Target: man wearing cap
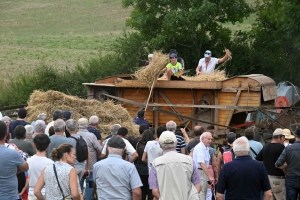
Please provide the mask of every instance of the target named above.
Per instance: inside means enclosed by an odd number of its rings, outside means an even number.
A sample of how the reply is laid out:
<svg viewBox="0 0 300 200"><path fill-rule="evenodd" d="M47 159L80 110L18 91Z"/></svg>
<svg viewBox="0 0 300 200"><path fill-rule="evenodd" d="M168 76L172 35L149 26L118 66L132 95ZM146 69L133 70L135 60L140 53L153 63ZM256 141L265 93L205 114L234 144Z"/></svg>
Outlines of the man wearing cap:
<svg viewBox="0 0 300 200"><path fill-rule="evenodd" d="M178 57L177 58L177 62L179 62L182 66L182 70L186 69L185 68L185 63L183 58L178 56L178 53L176 49L170 49L169 53L169 57L172 53L175 53Z"/></svg>
<svg viewBox="0 0 300 200"><path fill-rule="evenodd" d="M210 50L206 50L204 54L204 58L201 58L199 61L198 65L196 69L196 75L198 75L204 72L205 73L213 73L216 65L222 63L227 60L229 55L230 55L230 51L227 49L225 49L226 54L225 55L224 57L220 58L210 57L212 56L212 52Z"/></svg>
<svg viewBox="0 0 300 200"><path fill-rule="evenodd" d="M286 168L286 177L285 181L286 193L286 200L296 200L298 195L300 195L300 127L295 131L296 140L294 144L286 146L285 148L278 159L275 164L275 166L279 168L284 169Z"/></svg>
<svg viewBox="0 0 300 200"><path fill-rule="evenodd" d="M134 120L135 124L140 125L145 124L149 126L151 124L146 120L145 119L145 111L141 110L142 111L139 111L136 118L134 118L133 122Z"/></svg>
<svg viewBox="0 0 300 200"><path fill-rule="evenodd" d="M153 54L149 54L148 57L148 61L145 62L144 66L148 66L152 61L154 55Z"/></svg>
<svg viewBox="0 0 300 200"><path fill-rule="evenodd" d="M185 80L182 77L183 72L182 67L182 65L178 62L177 61L177 54L173 53L171 55L170 53L170 58L171 62L168 64L167 64L166 68L162 70L162 73L166 72L166 73L168 80Z"/></svg>
<svg viewBox="0 0 300 200"><path fill-rule="evenodd" d="M290 140L294 140L295 136L293 135L291 135L291 131L288 129L283 129L283 130L285 133L285 142L284 140L283 144L285 147L292 144L294 142Z"/></svg>
<svg viewBox="0 0 300 200"><path fill-rule="evenodd" d="M285 149L283 142L285 137L285 133L281 128L277 128L273 133L272 139L271 143L266 144L256 157L255 159L259 161L262 161L267 171L269 180L270 181L271 189L273 195L273 199L278 200L285 199L286 192L285 187L285 175L282 169L277 168L275 167L275 163L284 149Z"/></svg>
<svg viewBox="0 0 300 200"><path fill-rule="evenodd" d="M200 177L196 165L193 161L191 157L183 154L177 153L176 150L177 140L173 132L169 131L164 131L159 138L159 143L163 151L163 155L153 160L149 175L149 185L153 195L156 199L165 200L171 200L181 199L179 200L195 199L195 200L199 199L199 191L201 190Z"/></svg>
<svg viewBox="0 0 300 200"><path fill-rule="evenodd" d="M96 185L98 193L98 199L101 200L115 199L132 200L141 200L141 189L142 183L139 176L135 166L128 162L123 160L122 156L125 150L126 145L122 138L117 136L113 136L107 143L109 154L107 158L98 162L94 166L94 181Z"/></svg>

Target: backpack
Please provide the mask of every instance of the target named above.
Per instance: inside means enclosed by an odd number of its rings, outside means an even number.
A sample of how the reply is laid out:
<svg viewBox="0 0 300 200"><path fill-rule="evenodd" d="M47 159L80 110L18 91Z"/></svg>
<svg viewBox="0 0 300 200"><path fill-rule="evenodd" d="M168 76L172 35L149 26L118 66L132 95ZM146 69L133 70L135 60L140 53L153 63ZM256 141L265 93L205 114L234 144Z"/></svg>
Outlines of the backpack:
<svg viewBox="0 0 300 200"><path fill-rule="evenodd" d="M225 164L229 162L230 162L235 159L235 157L234 153L232 149L232 147L224 146L223 148L222 146L223 152L222 154L223 158L223 164Z"/></svg>
<svg viewBox="0 0 300 200"><path fill-rule="evenodd" d="M78 158L76 158L78 162L83 162L83 161L87 160L88 156L88 147L86 142L82 137L81 135L79 139L78 139L72 136L70 137L76 140L76 157Z"/></svg>

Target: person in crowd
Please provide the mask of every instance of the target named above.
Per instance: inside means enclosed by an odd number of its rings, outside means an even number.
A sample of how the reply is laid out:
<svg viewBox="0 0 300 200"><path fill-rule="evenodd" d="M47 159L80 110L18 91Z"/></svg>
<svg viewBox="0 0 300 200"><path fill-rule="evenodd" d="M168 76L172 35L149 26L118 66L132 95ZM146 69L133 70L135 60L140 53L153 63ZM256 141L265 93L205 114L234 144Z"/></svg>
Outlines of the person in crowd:
<svg viewBox="0 0 300 200"><path fill-rule="evenodd" d="M124 154L126 144L122 138L117 136L112 136L107 143L109 155L106 159L97 162L94 166L94 181L96 185L98 193L98 199L101 200L111 199L134 200L141 200L141 189L142 183L135 167L130 163L122 159L122 155Z"/></svg>
<svg viewBox="0 0 300 200"><path fill-rule="evenodd" d="M215 187L218 181L219 171L219 165L217 155L218 157L218 152L213 148L211 147L207 147L209 148L209 152L210 156L209 165L207 169L209 174L209 180L213 180L211 184L208 184L206 199L207 200L212 200L213 196L215 199L214 190L215 192Z"/></svg>
<svg viewBox="0 0 300 200"><path fill-rule="evenodd" d="M225 49L226 54L222 58L218 58L212 57L212 53L210 50L206 50L204 54L204 58L201 58L199 61L198 65L196 69L196 75L200 75L202 73L214 73L215 67L218 64L220 64L226 61L231 53L230 52L228 49Z"/></svg>
<svg viewBox="0 0 300 200"><path fill-rule="evenodd" d="M197 125L194 127L193 134L195 135L195 139L194 139L188 143L188 147L187 148L188 154L190 154L192 148L193 149L200 141L200 137L204 131L204 128L201 126Z"/></svg>
<svg viewBox="0 0 300 200"><path fill-rule="evenodd" d="M283 144L283 143L285 139L285 134L286 134L281 128L277 128L273 133L272 139L271 143L269 143L263 146L263 148L256 157L255 159L259 161L262 161L267 171L269 180L270 182L272 194L272 199L277 200L281 199L285 199L286 195L285 184L285 175L283 170L275 167L275 163L284 149L286 148Z"/></svg>
<svg viewBox="0 0 300 200"><path fill-rule="evenodd" d="M8 139L11 139L11 135L9 131L9 127L11 120L11 118L7 116L3 116L2 119L3 123L4 121L7 127L7 130L6 143L10 140Z"/></svg>
<svg viewBox="0 0 300 200"><path fill-rule="evenodd" d="M287 145L290 145L294 143L295 136L290 133L292 132L288 129L283 129L283 130L285 133L285 142L284 140L283 144L286 148Z"/></svg>
<svg viewBox="0 0 300 200"><path fill-rule="evenodd" d="M76 143L77 145L76 139L80 139L81 136L77 133L77 123L74 119L70 119L66 121L66 130L70 133L69 142L73 147L75 150L76 148ZM80 181L84 174L88 175L89 173L90 165L90 161L89 152L88 157L88 159L84 161L80 162L76 159L74 163L74 167L76 170L78 177L78 178ZM82 184L81 187L82 189Z"/></svg>
<svg viewBox="0 0 300 200"><path fill-rule="evenodd" d="M142 159L146 144L150 141L152 141L155 139L152 132L148 129L146 129L138 142L136 146L137 154L138 152L138 157L136 161L135 160L135 165L141 180L143 185L141 188L142 192L142 200L146 200L148 196L148 199L153 199L152 192L149 188L148 180L149 176L149 170L147 162L144 162Z"/></svg>
<svg viewBox="0 0 300 200"><path fill-rule="evenodd" d="M41 120L45 122L45 127L43 128L46 128L47 120L47 115L45 113L41 113L37 116L37 120ZM35 122L37 121L34 121L30 124L34 127L35 126Z"/></svg>
<svg viewBox="0 0 300 200"><path fill-rule="evenodd" d="M15 144L18 148L19 149L26 153L30 156L32 156L36 153L35 152L34 148L31 142L23 140L25 139L26 130L24 126L22 125L18 125L14 130L15 139L12 139L8 142Z"/></svg>
<svg viewBox="0 0 300 200"><path fill-rule="evenodd" d="M286 146L282 153L280 155L278 159L275 164L275 166L281 169L286 169L286 177L285 181L286 193L286 200L296 200L297 198L300 194L300 127L296 130L295 135L295 140L296 140L294 144Z"/></svg>
<svg viewBox="0 0 300 200"><path fill-rule="evenodd" d="M122 127L118 129L117 136L122 138L124 141L126 145L125 148L125 152L127 156L128 157L130 157L129 162L133 162L132 163L138 158L138 155L135 149L131 144L126 138L128 134L128 129L124 127ZM106 143L102 150L101 157L102 159L106 157L107 153L107 143ZM127 160L129 158L124 158Z"/></svg>
<svg viewBox="0 0 300 200"><path fill-rule="evenodd" d="M24 126L28 124L29 123L25 121L26 115L27 117L27 112L25 108L20 108L18 111L18 118L14 121L11 122L9 126L9 131L11 134L11 138L14 139L15 137L14 133L14 129L19 125L20 125Z"/></svg>
<svg viewBox="0 0 300 200"><path fill-rule="evenodd" d="M166 131L166 127L162 126L159 126L156 131L156 139L152 141L148 141L146 145L142 156L142 161L148 164L149 171L152 165L152 161L156 158L162 155L162 150L160 146L158 141L160 136L162 133L162 132Z"/></svg>
<svg viewBox="0 0 300 200"><path fill-rule="evenodd" d="M175 136L177 138L177 142L176 151L179 153L185 154L186 148L185 150L186 146L186 145L183 137L178 135ZM173 132L174 134L175 135L175 130L176 132L177 124L173 121L171 120L166 123L166 129L169 131Z"/></svg>
<svg viewBox="0 0 300 200"><path fill-rule="evenodd" d="M177 61L177 54L173 53L170 56L170 58L171 62L167 64L167 65L162 71L162 73L164 73L166 72L167 77L169 81L172 80L186 80L182 78L183 72L182 65L178 62Z"/></svg>
<svg viewBox="0 0 300 200"><path fill-rule="evenodd" d="M227 151L231 153L232 155L232 160L236 159L234 158L235 156L233 150L233 143L236 139L236 134L232 132L228 132L230 133L227 133L226 138L227 144L222 146L219 148L218 159L218 164L220 168L217 170L220 171L220 170L227 161L224 160L223 157L224 152L228 152Z"/></svg>
<svg viewBox="0 0 300 200"><path fill-rule="evenodd" d="M208 169L210 160L209 147L212 141L212 136L210 132L204 132L201 136L201 142L196 145L193 151L193 160L196 164L199 171L200 176L201 180L201 184L202 188L200 192L200 197L201 199L205 199L207 194L208 182L210 182L210 184L215 184L214 180L209 175ZM211 178L210 180L208 179Z"/></svg>
<svg viewBox="0 0 300 200"><path fill-rule="evenodd" d="M48 136L44 134L40 134L33 138L33 140L35 149L36 149L36 154L27 160L29 167L28 176L29 174L29 193L28 200L37 200L37 199L34 194L34 189L38 179L43 169L48 166L53 164L54 163L51 159L47 158L47 154L46 150L49 146L50 142L50 140ZM45 198L45 188L43 187L41 191L42 194Z"/></svg>
<svg viewBox="0 0 300 200"><path fill-rule="evenodd" d="M152 61L154 54L148 54L148 61L145 62L144 66L148 66Z"/></svg>
<svg viewBox="0 0 300 200"><path fill-rule="evenodd" d="M34 127L31 125L25 125L26 133L25 132L26 139L25 137L24 141L28 141L29 142L33 145L33 139Z"/></svg>
<svg viewBox="0 0 300 200"><path fill-rule="evenodd" d="M58 119L63 119L63 113L65 113L61 110L58 109L54 111L52 116L53 120L53 121L48 124L47 125L45 129L45 134L49 136L50 135L49 133L49 129L54 126L54 121L56 121Z"/></svg>
<svg viewBox="0 0 300 200"><path fill-rule="evenodd" d="M128 139L132 145L135 149L137 148L137 144L142 137L144 132L145 132L145 130L149 129L149 125L145 124L141 124L140 126L139 124L139 133L140 133L139 137L129 139L131 138L128 138Z"/></svg>
<svg viewBox="0 0 300 200"><path fill-rule="evenodd" d="M262 149L263 147L261 143L254 140L254 129L252 128L247 128L244 132L245 137L248 139L250 146L250 156L254 159Z"/></svg>
<svg viewBox="0 0 300 200"><path fill-rule="evenodd" d="M196 165L193 161L191 157L180 153L176 152L177 139L172 131L164 131L159 138L159 143L163 151L163 155L153 160L153 165L150 170L149 177L149 185L153 195L157 199L165 200L170 199L199 199L199 192L201 189L200 181L200 177Z"/></svg>
<svg viewBox="0 0 300 200"><path fill-rule="evenodd" d="M72 118L72 116L73 112L68 110L67 110L63 112L63 118L62 118L65 122L70 119ZM70 134L68 130L66 128L65 131L65 135L68 139L70 136Z"/></svg>
<svg viewBox="0 0 300 200"><path fill-rule="evenodd" d="M79 129L77 134L83 137L87 143L90 154L90 158L89 167L90 165L89 171L89 175L90 176L86 177L86 182L85 199L88 200L92 200L93 186L93 166L97 161L98 156L100 157L102 147L97 140L96 136L92 133L87 130L88 126L88 120L85 118L80 118L78 121L78 127ZM84 179L81 179L81 185L83 185L83 183Z"/></svg>
<svg viewBox="0 0 300 200"><path fill-rule="evenodd" d="M69 139L67 138L63 135L65 131L65 124L64 120L59 118L54 121L53 126L55 133L55 134L49 137L51 142L49 148L47 150L48 154L48 158L50 158L52 151L54 148L58 148L61 144L69 144Z"/></svg>
<svg viewBox="0 0 300 200"><path fill-rule="evenodd" d="M145 119L145 111L142 110L138 112L137 117L133 119L134 123L138 125L144 125L144 124L148 125L148 129L150 125L150 123L146 120Z"/></svg>
<svg viewBox="0 0 300 200"><path fill-rule="evenodd" d="M100 145L102 145L102 137L100 131L98 130L99 124L99 118L96 116L94 115L90 117L89 120L89 125L87 129L87 130L95 135Z"/></svg>
<svg viewBox="0 0 300 200"><path fill-rule="evenodd" d="M116 135L117 135L117 133L119 129L120 127L121 129L121 125L119 124L116 124L112 125L110 130L111 134L105 137L105 138L102 144L103 144L103 147L107 141L107 139L108 139L113 136Z"/></svg>
<svg viewBox="0 0 300 200"><path fill-rule="evenodd" d="M183 71L185 68L185 63L183 58L181 57L177 57L177 62L179 62L181 64L182 68ZM176 49L170 49L169 54L169 56L174 53L174 54L178 55L178 53Z"/></svg>
<svg viewBox="0 0 300 200"><path fill-rule="evenodd" d="M5 145L5 141L7 136L7 127L5 123L6 122L0 121L0 169L1 167L0 174L0 199L3 200L9 200L18 199L18 184L17 177L16 175L18 171L21 172L27 171L29 169L28 164L17 151L9 148Z"/></svg>
<svg viewBox="0 0 300 200"><path fill-rule="evenodd" d="M226 199L247 199L251 200L256 199L260 199L260 192L264 190L264 200L268 200L272 197L271 188L269 181L267 172L263 164L252 159L249 155L250 147L249 142L247 138L243 136L237 139L233 143L233 149L236 159L232 161L225 164L222 168L219 177L217 189L217 200L224 200L224 193L226 190Z"/></svg>
<svg viewBox="0 0 300 200"><path fill-rule="evenodd" d="M81 193L81 189L80 189L76 171L74 167L72 167L76 158L75 150L72 145L68 144L61 144L58 148L54 148L51 154L51 158L55 161L53 165L49 165L43 169L34 189L34 194L39 200L43 200L64 199L83 200ZM46 192L45 199L41 191L44 187ZM62 120L61 118L57 120Z"/></svg>
<svg viewBox="0 0 300 200"><path fill-rule="evenodd" d="M34 128L34 132L32 137L34 138L36 135L43 134L45 129L45 121L43 120L37 120L35 123Z"/></svg>

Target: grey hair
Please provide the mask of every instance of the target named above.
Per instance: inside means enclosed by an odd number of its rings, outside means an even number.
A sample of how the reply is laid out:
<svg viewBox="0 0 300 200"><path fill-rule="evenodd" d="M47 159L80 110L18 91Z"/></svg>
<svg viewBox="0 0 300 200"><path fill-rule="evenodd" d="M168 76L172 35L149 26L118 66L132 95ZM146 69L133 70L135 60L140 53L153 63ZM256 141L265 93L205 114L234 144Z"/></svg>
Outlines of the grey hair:
<svg viewBox="0 0 300 200"><path fill-rule="evenodd" d="M122 127L121 126L120 124L114 124L113 126L112 124L111 131L112 136L113 135L117 135L118 130Z"/></svg>
<svg viewBox="0 0 300 200"><path fill-rule="evenodd" d="M89 120L89 124L92 125L96 125L99 121L99 120L98 116L94 115L90 117Z"/></svg>
<svg viewBox="0 0 300 200"><path fill-rule="evenodd" d="M174 143L168 144L163 143L159 142L162 149L172 149L176 148L177 144L177 139Z"/></svg>
<svg viewBox="0 0 300 200"><path fill-rule="evenodd" d="M72 132L76 131L77 127L77 123L76 120L72 119L70 119L66 121L66 128L67 130Z"/></svg>
<svg viewBox="0 0 300 200"><path fill-rule="evenodd" d="M54 121L54 123L53 127L55 132L61 132L65 130L65 123L63 119L58 119Z"/></svg>
<svg viewBox="0 0 300 200"><path fill-rule="evenodd" d="M7 116L2 117L2 120L0 121L6 122L11 121L11 118Z"/></svg>
<svg viewBox="0 0 300 200"><path fill-rule="evenodd" d="M200 137L200 141L202 141L202 139L207 137L209 133L211 136L211 133L209 132L204 132Z"/></svg>
<svg viewBox="0 0 300 200"><path fill-rule="evenodd" d="M249 155L250 149L250 145L248 139L244 136L241 137L237 139L233 142L233 150L236 156L238 156Z"/></svg>
<svg viewBox="0 0 300 200"><path fill-rule="evenodd" d="M110 147L108 146L109 155L110 154L117 154L122 155L123 153L123 149L116 148Z"/></svg>
<svg viewBox="0 0 300 200"><path fill-rule="evenodd" d="M37 117L38 120L46 120L47 116L45 113L40 113Z"/></svg>
<svg viewBox="0 0 300 200"><path fill-rule="evenodd" d="M45 128L45 121L41 120L37 120L34 125L34 131L37 132L42 132Z"/></svg>
<svg viewBox="0 0 300 200"><path fill-rule="evenodd" d="M25 125L26 132L26 136L32 136L34 131L34 127L31 125Z"/></svg>
<svg viewBox="0 0 300 200"><path fill-rule="evenodd" d="M166 128L169 132L170 131L174 132L176 130L177 124L172 120L171 120L167 122L166 124Z"/></svg>

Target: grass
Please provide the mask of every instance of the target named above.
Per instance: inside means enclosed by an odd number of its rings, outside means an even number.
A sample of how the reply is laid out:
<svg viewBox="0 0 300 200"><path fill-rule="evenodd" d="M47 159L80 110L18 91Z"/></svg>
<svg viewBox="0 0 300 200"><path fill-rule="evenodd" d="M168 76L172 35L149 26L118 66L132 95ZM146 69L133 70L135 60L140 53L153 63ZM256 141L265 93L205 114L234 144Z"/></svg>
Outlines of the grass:
<svg viewBox="0 0 300 200"><path fill-rule="evenodd" d="M42 1L34 0L28 0L24 1L18 0L5 0L0 2L0 76L4 77L17 75L27 70L32 69L42 63L60 69L71 69L78 64L90 59L101 51L107 52L115 38L121 34L125 27L125 21L129 16L131 10L122 8L120 0L91 0L87 1L75 0L46 0Z"/></svg>

